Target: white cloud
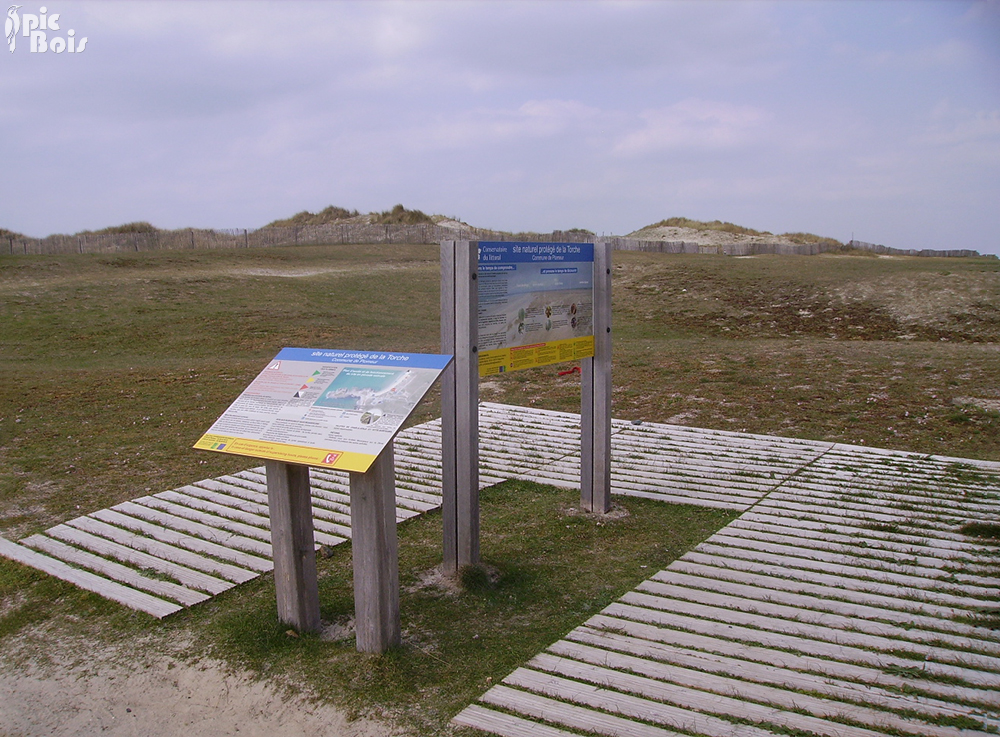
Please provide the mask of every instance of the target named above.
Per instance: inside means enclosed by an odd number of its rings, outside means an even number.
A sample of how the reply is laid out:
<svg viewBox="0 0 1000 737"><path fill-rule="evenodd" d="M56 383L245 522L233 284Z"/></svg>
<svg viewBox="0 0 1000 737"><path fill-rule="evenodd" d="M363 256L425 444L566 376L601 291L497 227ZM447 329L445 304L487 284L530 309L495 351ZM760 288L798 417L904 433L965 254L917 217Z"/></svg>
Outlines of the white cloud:
<svg viewBox="0 0 1000 737"><path fill-rule="evenodd" d="M965 108L957 109L949 101L943 101L936 105L930 116L930 121L927 128L913 137L913 143L924 146L948 147L981 145L986 149L995 150L1000 149L1000 109L992 110L972 110Z"/></svg>
<svg viewBox="0 0 1000 737"><path fill-rule="evenodd" d="M450 113L440 113L433 118L410 127L402 140L396 142L396 146L404 146L410 151L437 151L476 150L483 152L494 146L516 147L520 145L531 145L537 141L568 136L577 137L599 129L608 116L597 109L572 100L545 99L529 100L514 108L478 108Z"/></svg>
<svg viewBox="0 0 1000 737"><path fill-rule="evenodd" d="M871 67L884 67L911 72L953 67L957 68L969 66L976 61L976 54L972 45L964 40L952 37L935 43L902 50L892 49L865 49L853 44L846 44L840 47L841 52Z"/></svg>
<svg viewBox="0 0 1000 737"><path fill-rule="evenodd" d="M64 2L63 20L91 39L86 53L74 59L17 54L0 57L0 157L14 174L0 183L0 227L41 235L146 218L160 226L250 226L328 204L381 210L398 202L512 230L583 226L602 232L627 231L671 215L730 220L768 231L785 227L848 235L863 210L871 233L891 246L932 247L891 237L904 212L913 222L900 234L928 231L960 204L971 230L1000 231L996 174L1000 152L1000 36L984 32L984 18L996 28L1000 3L845 3L822 0L766 2L428 2L133 2ZM804 213L825 224L813 228Z"/></svg>
<svg viewBox="0 0 1000 737"><path fill-rule="evenodd" d="M614 146L614 152L631 157L680 148L710 150L729 149L745 145L755 141L772 116L758 107L691 98L667 107L640 113L641 127L624 135Z"/></svg>

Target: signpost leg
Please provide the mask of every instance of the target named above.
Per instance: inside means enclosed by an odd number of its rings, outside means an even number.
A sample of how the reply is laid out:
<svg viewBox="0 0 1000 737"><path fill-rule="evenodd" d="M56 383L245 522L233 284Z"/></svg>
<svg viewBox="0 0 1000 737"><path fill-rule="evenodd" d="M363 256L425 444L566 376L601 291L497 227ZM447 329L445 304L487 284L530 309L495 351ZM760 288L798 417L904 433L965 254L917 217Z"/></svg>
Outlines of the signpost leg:
<svg viewBox="0 0 1000 737"><path fill-rule="evenodd" d="M581 414L581 508L587 512L606 513L611 510L611 485L610 474L611 452L611 357L612 349L611 326L611 243L599 241L594 246L594 303L593 307L595 352L593 357L581 360L582 387Z"/></svg>
<svg viewBox="0 0 1000 737"><path fill-rule="evenodd" d="M389 443L366 473L350 473L352 548L354 576L355 618L357 649L362 652L381 653L401 643L399 595L398 542L396 525L395 484L393 445Z"/></svg>
<svg viewBox="0 0 1000 737"><path fill-rule="evenodd" d="M442 281L441 292L441 352L454 354L455 360L442 376L442 458L443 568L446 573L454 573L463 567L480 563L478 450L478 283L478 243L474 241L443 241L441 247Z"/></svg>
<svg viewBox="0 0 1000 737"><path fill-rule="evenodd" d="M308 467L269 459L265 463L269 506L278 619L299 631L318 632L321 627L310 490Z"/></svg>

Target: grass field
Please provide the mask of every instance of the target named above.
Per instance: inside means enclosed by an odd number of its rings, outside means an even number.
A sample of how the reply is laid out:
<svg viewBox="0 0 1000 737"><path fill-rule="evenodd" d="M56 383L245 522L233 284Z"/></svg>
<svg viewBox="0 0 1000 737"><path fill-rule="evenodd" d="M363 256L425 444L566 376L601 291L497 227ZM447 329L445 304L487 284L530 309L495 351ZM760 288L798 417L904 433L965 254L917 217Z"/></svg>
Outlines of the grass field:
<svg viewBox="0 0 1000 737"><path fill-rule="evenodd" d="M191 446L281 346L436 352L438 348L438 248L431 246L336 246L234 251L0 258L0 535L15 540L91 510L253 465L248 459L192 451ZM994 259L932 259L850 256L737 258L614 253L614 417L845 442L962 457L1000 459L1000 262ZM159 624L32 571L0 559L0 643L47 632L115 639L139 635L190 642L189 657L210 652L237 666L310 689L360 713L384 708L401 724L431 735L494 680L644 578L648 567L664 566L729 520L725 513L632 500L622 503L629 515L601 527L569 513L574 494L512 481L483 494L483 556L497 574L450 592L420 582L439 560L440 520L435 514L400 527L405 646L378 658L357 656L350 642L288 637L276 622L269 576ZM495 377L481 384L482 399L577 412L580 379L557 366ZM345 548L320 563L324 621L335 623L351 615L350 554ZM438 415L433 395L414 421ZM580 557L595 561L587 576L575 572Z"/></svg>

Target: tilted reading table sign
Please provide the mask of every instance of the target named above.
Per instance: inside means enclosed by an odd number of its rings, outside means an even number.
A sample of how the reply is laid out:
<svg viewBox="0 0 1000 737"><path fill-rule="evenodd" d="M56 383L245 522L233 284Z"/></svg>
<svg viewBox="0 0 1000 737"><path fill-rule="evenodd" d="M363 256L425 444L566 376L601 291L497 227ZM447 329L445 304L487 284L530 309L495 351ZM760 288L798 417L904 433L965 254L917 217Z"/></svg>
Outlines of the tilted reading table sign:
<svg viewBox="0 0 1000 737"><path fill-rule="evenodd" d="M281 621L303 631L318 631L321 627L309 477L309 466L349 471L357 649L364 652L382 652L400 642L398 555L395 510L395 481L392 441L416 406L452 360L450 355L283 348L193 447L200 449L265 459L278 615Z"/></svg>

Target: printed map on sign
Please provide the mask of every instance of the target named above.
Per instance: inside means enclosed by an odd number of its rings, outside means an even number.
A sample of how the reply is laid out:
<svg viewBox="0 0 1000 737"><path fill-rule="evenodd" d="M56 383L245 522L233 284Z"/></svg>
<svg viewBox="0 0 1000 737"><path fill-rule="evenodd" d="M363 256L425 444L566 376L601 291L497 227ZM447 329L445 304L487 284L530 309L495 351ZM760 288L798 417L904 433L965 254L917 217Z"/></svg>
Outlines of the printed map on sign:
<svg viewBox="0 0 1000 737"><path fill-rule="evenodd" d="M478 270L478 338L479 372L482 376L555 363L593 355L593 244L494 242L480 242Z"/></svg>
<svg viewBox="0 0 1000 737"><path fill-rule="evenodd" d="M439 355L320 350L284 348L197 443L194 448L289 462L363 472L368 469L451 360L451 356Z"/></svg>
<svg viewBox="0 0 1000 737"><path fill-rule="evenodd" d="M317 400L315 405L364 413L361 418L363 424L370 424L374 417L405 417L419 399L429 388L435 377L430 376L425 372L414 371L410 369L353 367L343 367Z"/></svg>

